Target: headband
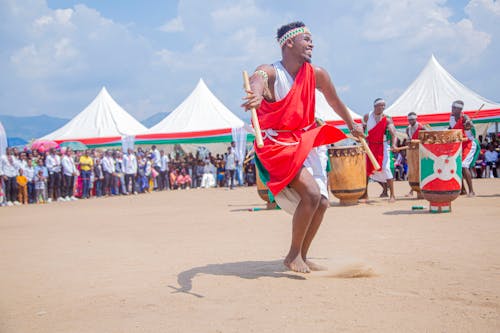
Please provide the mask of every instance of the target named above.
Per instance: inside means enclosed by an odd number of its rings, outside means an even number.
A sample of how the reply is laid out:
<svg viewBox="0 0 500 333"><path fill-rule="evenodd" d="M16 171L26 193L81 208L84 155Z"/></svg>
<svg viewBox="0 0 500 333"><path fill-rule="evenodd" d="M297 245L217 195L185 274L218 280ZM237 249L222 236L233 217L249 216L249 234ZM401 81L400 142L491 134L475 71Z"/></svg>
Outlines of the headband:
<svg viewBox="0 0 500 333"><path fill-rule="evenodd" d="M380 98L376 100L375 99L374 106L377 106L381 104L386 104L384 99Z"/></svg>
<svg viewBox="0 0 500 333"><path fill-rule="evenodd" d="M454 107L462 109L464 105L463 102L453 102L452 107Z"/></svg>
<svg viewBox="0 0 500 333"><path fill-rule="evenodd" d="M280 47L283 47L287 40L296 36L303 33L310 33L309 29L308 28L304 26L305 27L301 27L295 28L287 32L281 37L278 40Z"/></svg>
<svg viewBox="0 0 500 333"><path fill-rule="evenodd" d="M410 115L412 116L408 116L408 120L416 120L417 118L417 116L415 115Z"/></svg>

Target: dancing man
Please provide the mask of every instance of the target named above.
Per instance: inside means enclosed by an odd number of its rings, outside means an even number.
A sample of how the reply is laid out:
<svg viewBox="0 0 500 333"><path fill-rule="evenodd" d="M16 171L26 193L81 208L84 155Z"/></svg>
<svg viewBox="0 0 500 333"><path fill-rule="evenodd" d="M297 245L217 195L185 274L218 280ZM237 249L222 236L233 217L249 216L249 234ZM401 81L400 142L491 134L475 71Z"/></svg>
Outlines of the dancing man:
<svg viewBox="0 0 500 333"><path fill-rule="evenodd" d="M392 156L391 151L397 151L396 142L397 142L396 129L391 118L384 114L386 103L382 98L377 98L374 102L374 110L364 116L363 121L366 125L368 133L367 139L368 145L381 167L381 170L375 170L371 162L367 160L367 176L382 184L384 189L383 194L387 193L387 187L390 192L389 202L396 202L394 190L394 178L391 169ZM367 190L363 198L368 199Z"/></svg>
<svg viewBox="0 0 500 333"><path fill-rule="evenodd" d="M475 129L470 118L462 112L464 106L464 102L460 100L452 102L452 109L449 122L450 126L449 129L458 129L462 131L464 140L462 143L462 172L463 176L462 183L462 189L461 194L467 194L463 181L465 178L469 191L468 197L472 197L476 195L473 189L472 176L469 167L474 166L480 151L478 148L478 143L475 138Z"/></svg>
<svg viewBox="0 0 500 333"><path fill-rule="evenodd" d="M266 64L258 67L250 79L250 88L242 106L246 109L256 108L261 128L264 135L264 146L260 148L255 146L257 161L268 175L269 180L265 183L280 204L278 198L291 189L299 198L293 216L292 236L290 249L284 261L285 265L291 270L304 273L322 268L307 259L307 254L312 241L322 221L324 213L329 205L325 169L322 161L326 162L326 155L320 155L314 147L332 143L345 138L344 133L329 125L317 126L314 119L315 105L315 88L322 92L329 104L344 120L352 134L356 136L363 136L362 128L354 123L347 109L338 96L328 73L323 68L311 65L313 45L311 33L303 22L293 22L278 29L277 38L282 54L282 59L270 65Z"/></svg>

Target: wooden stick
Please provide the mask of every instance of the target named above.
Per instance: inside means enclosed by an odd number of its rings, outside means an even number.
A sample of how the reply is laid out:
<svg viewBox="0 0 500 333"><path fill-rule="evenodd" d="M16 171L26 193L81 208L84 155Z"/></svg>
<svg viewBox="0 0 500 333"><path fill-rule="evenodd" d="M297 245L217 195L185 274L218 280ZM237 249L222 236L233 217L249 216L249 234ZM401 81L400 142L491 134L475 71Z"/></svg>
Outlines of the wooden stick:
<svg viewBox="0 0 500 333"><path fill-rule="evenodd" d="M484 106L485 104L483 103L480 107L474 114L471 118L471 122L473 120L481 110Z"/></svg>
<svg viewBox="0 0 500 333"><path fill-rule="evenodd" d="M257 142L257 147L261 148L264 145L261 131L259 122L255 108L251 108L251 114L252 122L255 132L256 144ZM247 91L251 90L248 75L246 71L243 71L243 75L244 87L246 91Z"/></svg>
<svg viewBox="0 0 500 333"><path fill-rule="evenodd" d="M348 136L348 137L355 140L360 142L364 149L370 161L376 170L380 170L381 168L379 164L373 154L371 150L366 142L364 138L359 138L349 135Z"/></svg>

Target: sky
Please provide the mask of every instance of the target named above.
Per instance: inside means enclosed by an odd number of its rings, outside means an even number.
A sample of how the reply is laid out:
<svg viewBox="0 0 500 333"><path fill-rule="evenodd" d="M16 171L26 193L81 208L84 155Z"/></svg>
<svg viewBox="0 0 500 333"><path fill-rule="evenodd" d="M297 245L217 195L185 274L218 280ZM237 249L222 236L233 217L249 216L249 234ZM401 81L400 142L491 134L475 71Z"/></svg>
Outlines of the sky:
<svg viewBox="0 0 500 333"><path fill-rule="evenodd" d="M281 54L275 38L277 28L292 21L303 20L312 32L314 44L313 63L326 69L330 74L340 97L358 115L370 111L374 98L384 97L389 105L398 98L418 75L433 54L444 68L470 89L493 101L500 102L500 2L491 0L399 0L338 0L334 1L256 0L152 0L148 1L130 0L0 0L0 114L20 116L48 115L68 119L83 111L104 85L118 103L135 118L142 120L156 113L172 111L187 97L202 77L214 94L236 115L248 120L248 116L240 107L243 92L241 71L253 72L257 65L279 61Z"/></svg>

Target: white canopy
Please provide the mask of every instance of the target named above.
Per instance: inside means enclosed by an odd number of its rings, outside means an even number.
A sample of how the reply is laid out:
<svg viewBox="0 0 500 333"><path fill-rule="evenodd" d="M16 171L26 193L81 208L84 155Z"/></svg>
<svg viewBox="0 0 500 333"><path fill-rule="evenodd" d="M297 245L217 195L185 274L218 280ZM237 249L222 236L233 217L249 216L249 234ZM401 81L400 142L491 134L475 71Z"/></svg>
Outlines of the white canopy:
<svg viewBox="0 0 500 333"><path fill-rule="evenodd" d="M43 137L42 139L53 140L75 140L89 138L119 137L139 134L147 130L144 126L128 113L110 96L105 87L103 87L95 99L81 112L66 124L57 130Z"/></svg>
<svg viewBox="0 0 500 333"><path fill-rule="evenodd" d="M316 117L321 119L325 121L344 121L340 117L327 102L323 94L316 89L315 95L316 101L316 106L315 113ZM351 109L347 108L353 120L359 119L363 118L361 116L351 110Z"/></svg>
<svg viewBox="0 0 500 333"><path fill-rule="evenodd" d="M482 110L500 109L500 104L490 101L474 92L466 87L452 76L441 66L433 55L432 56L426 66L415 80L397 100L389 107L385 111L386 114L394 117L405 116L412 111L416 112L418 116L440 113L446 113L451 111L451 104L456 100L460 100L464 101L464 111L478 110L484 104Z"/></svg>
<svg viewBox="0 0 500 333"><path fill-rule="evenodd" d="M193 132L221 129L225 129L240 128L244 126L244 122L235 115L211 92L202 79L200 79L196 87L186 99L173 111L161 121L146 132L147 134L164 133L170 133Z"/></svg>

